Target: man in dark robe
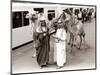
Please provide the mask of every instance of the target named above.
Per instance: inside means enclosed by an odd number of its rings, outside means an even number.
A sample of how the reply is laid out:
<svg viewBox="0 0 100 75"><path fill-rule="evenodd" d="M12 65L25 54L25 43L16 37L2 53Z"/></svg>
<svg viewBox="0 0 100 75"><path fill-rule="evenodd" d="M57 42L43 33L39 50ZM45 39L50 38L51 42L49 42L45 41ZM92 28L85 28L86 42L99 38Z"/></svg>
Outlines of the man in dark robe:
<svg viewBox="0 0 100 75"><path fill-rule="evenodd" d="M36 31L38 34L37 38L40 44L38 48L37 49L37 62L42 69L43 66L47 66L47 65L49 61L49 57L50 45L50 37L48 31L48 27L47 29L46 23L44 17L41 17L40 21L40 25L39 26L36 30Z"/></svg>

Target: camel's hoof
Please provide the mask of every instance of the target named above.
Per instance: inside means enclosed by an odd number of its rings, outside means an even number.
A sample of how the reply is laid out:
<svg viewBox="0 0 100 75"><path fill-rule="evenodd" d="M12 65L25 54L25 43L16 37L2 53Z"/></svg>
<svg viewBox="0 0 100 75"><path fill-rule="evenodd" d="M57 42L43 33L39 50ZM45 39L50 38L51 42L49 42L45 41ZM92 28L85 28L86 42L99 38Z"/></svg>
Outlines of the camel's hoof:
<svg viewBox="0 0 100 75"><path fill-rule="evenodd" d="M56 70L57 69L63 68L63 66L57 66Z"/></svg>
<svg viewBox="0 0 100 75"><path fill-rule="evenodd" d="M71 49L70 53L74 52L72 51Z"/></svg>
<svg viewBox="0 0 100 75"><path fill-rule="evenodd" d="M43 67L40 67L40 69L43 69Z"/></svg>
<svg viewBox="0 0 100 75"><path fill-rule="evenodd" d="M77 48L79 50L82 48L79 48L81 47Z"/></svg>
<svg viewBox="0 0 100 75"><path fill-rule="evenodd" d="M68 43L69 46L71 43Z"/></svg>

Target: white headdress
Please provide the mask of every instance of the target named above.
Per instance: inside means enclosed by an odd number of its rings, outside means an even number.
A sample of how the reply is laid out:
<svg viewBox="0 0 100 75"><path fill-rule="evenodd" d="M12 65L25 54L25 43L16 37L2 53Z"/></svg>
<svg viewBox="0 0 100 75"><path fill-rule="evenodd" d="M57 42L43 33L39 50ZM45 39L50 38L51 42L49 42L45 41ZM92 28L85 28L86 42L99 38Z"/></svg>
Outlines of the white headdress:
<svg viewBox="0 0 100 75"><path fill-rule="evenodd" d="M41 16L39 20L45 20L47 19L43 16Z"/></svg>

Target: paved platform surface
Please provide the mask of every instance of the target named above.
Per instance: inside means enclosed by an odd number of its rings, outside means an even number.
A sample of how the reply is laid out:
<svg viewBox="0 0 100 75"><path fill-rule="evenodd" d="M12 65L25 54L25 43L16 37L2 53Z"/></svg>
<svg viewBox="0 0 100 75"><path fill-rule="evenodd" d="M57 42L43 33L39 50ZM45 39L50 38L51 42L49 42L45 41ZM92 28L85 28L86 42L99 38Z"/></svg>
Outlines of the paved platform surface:
<svg viewBox="0 0 100 75"><path fill-rule="evenodd" d="M56 69L56 65L54 64L48 65L48 67L45 67L42 69L41 70L37 63L36 61L36 57L32 58L32 56L35 52L35 50L33 48L33 43L27 45L17 49L13 51L12 52L12 72L15 73L24 73L37 72L52 71L67 70L73 70L82 69L86 69L95 68L95 22L94 20L90 23L84 23L86 35L86 44L84 45L83 43L82 48L83 49L79 50L75 48L74 48L72 53L69 52L71 51L67 51L67 63L64 67L60 69ZM53 58L52 60L53 56L53 55L50 55L50 59L51 57L50 61L52 64ZM52 46L50 47L53 47L53 43L52 45L53 40L51 40L51 42ZM51 53L52 54L52 50Z"/></svg>

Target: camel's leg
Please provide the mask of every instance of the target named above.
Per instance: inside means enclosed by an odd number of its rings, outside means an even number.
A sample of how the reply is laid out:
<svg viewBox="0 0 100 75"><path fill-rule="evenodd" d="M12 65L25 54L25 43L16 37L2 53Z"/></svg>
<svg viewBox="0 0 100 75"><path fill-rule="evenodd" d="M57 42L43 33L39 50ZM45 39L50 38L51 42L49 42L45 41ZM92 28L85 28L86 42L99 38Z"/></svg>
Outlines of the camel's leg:
<svg viewBox="0 0 100 75"><path fill-rule="evenodd" d="M71 43L71 52L72 54L73 43Z"/></svg>
<svg viewBox="0 0 100 75"><path fill-rule="evenodd" d="M80 42L78 50L79 49L81 48L82 40L82 36L80 34Z"/></svg>
<svg viewBox="0 0 100 75"><path fill-rule="evenodd" d="M70 45L72 41L72 37L70 32L70 38L68 42L68 45Z"/></svg>
<svg viewBox="0 0 100 75"><path fill-rule="evenodd" d="M73 41L73 45L76 46L76 42L77 38L75 35L73 39L75 39Z"/></svg>
<svg viewBox="0 0 100 75"><path fill-rule="evenodd" d="M85 32L83 35L83 41L85 45Z"/></svg>
<svg viewBox="0 0 100 75"><path fill-rule="evenodd" d="M72 52L73 47L74 45L74 36L72 36L71 41L72 39L71 46L71 54Z"/></svg>
<svg viewBox="0 0 100 75"><path fill-rule="evenodd" d="M71 44L71 52L72 54L72 50L73 44Z"/></svg>

